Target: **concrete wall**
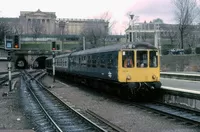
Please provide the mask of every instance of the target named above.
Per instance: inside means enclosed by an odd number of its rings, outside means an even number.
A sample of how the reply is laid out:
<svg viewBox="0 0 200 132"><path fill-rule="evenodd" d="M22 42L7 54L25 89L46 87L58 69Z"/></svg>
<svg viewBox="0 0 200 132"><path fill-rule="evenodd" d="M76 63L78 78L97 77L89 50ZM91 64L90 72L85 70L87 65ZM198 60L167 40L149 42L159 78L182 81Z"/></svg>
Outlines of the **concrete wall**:
<svg viewBox="0 0 200 132"><path fill-rule="evenodd" d="M161 56L161 71L181 71L196 72L200 72L200 55L164 55L166 56Z"/></svg>

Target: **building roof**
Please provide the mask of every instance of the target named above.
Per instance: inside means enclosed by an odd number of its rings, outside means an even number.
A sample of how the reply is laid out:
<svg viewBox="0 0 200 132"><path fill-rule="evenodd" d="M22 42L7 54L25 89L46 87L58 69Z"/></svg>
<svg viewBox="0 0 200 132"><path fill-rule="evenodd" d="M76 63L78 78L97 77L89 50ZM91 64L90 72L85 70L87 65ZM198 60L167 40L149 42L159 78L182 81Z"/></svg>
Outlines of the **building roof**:
<svg viewBox="0 0 200 132"><path fill-rule="evenodd" d="M39 13L44 14L49 16L57 18L56 17L56 13L54 12L42 12L39 8L38 10L34 12L35 11L20 11L20 16L33 15Z"/></svg>

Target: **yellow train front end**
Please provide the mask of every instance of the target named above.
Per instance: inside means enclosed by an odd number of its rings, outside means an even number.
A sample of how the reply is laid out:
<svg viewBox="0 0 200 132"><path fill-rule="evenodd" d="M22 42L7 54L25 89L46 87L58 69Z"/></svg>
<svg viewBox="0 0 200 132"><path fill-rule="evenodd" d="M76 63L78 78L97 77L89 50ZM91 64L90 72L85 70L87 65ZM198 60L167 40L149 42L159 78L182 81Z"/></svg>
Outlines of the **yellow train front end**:
<svg viewBox="0 0 200 132"><path fill-rule="evenodd" d="M120 83L128 85L128 86L132 92L138 91L142 89L145 90L159 89L161 87L160 78L160 58L159 51L156 49L122 49L118 54L118 80Z"/></svg>

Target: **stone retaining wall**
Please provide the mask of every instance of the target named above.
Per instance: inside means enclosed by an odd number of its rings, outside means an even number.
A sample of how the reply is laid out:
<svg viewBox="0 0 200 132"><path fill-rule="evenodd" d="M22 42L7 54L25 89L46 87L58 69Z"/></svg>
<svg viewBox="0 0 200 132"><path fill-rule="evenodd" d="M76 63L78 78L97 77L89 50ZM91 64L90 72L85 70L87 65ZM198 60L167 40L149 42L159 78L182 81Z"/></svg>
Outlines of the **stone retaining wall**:
<svg viewBox="0 0 200 132"><path fill-rule="evenodd" d="M185 71L192 72L200 72L200 55L163 55L165 56L161 56L161 71L183 71L187 72Z"/></svg>

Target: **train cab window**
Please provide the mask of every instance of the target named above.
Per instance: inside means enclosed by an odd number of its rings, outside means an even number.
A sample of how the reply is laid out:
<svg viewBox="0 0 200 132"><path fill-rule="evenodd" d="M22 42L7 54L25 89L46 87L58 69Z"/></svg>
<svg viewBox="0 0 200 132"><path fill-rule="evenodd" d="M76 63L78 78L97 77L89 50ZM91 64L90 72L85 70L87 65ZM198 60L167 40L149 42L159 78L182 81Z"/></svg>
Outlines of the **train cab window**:
<svg viewBox="0 0 200 132"><path fill-rule="evenodd" d="M123 51L122 61L123 63L122 64L124 65L121 65L125 68L130 68L134 67L134 51Z"/></svg>
<svg viewBox="0 0 200 132"><path fill-rule="evenodd" d="M137 51L137 67L142 67L140 68L147 67L148 66L148 62L146 61L148 61L147 56L148 54L147 53L149 52L145 51Z"/></svg>
<svg viewBox="0 0 200 132"><path fill-rule="evenodd" d="M149 62L150 60L149 65L151 67L158 67L158 51L150 51L150 57Z"/></svg>

